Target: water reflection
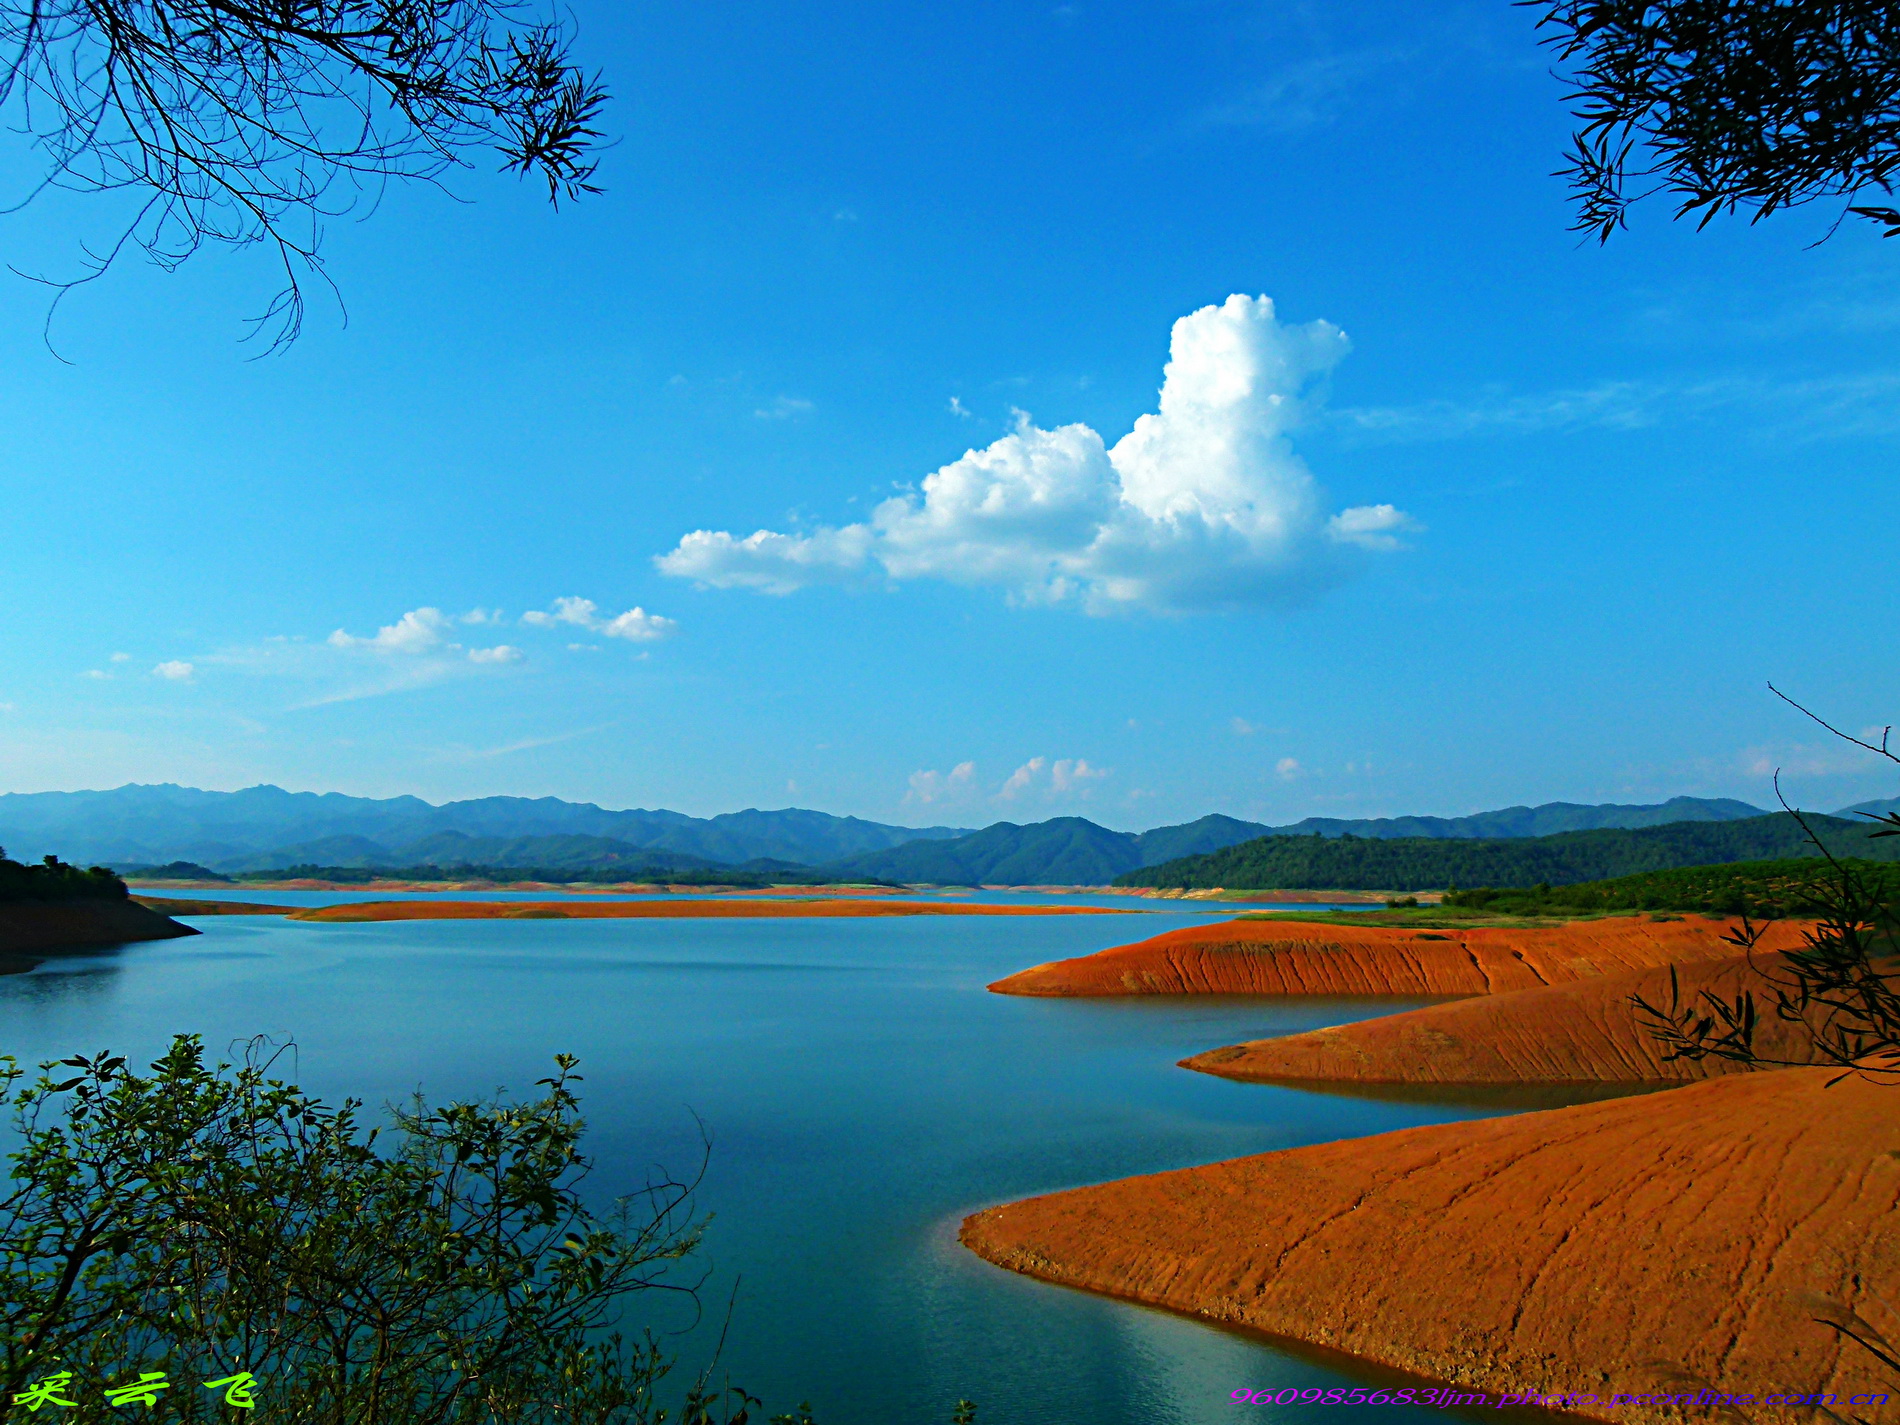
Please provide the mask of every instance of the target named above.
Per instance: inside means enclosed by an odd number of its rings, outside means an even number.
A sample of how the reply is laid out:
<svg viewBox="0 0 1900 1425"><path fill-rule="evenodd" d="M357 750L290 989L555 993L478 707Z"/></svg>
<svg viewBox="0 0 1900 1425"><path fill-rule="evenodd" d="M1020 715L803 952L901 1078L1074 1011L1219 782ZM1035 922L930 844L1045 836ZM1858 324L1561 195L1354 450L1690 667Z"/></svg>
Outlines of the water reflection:
<svg viewBox="0 0 1900 1425"><path fill-rule="evenodd" d="M1503 1112L1516 1106L1349 1095L1229 1081L1178 1069L1175 1061L1206 1048L1392 1012L1395 1001L1176 997L1086 1001L989 995L984 985L1018 969L1205 920L1194 908L1109 917L427 922L333 925L212 916L196 921L204 935L67 958L0 980L0 1046L26 1062L108 1047L144 1064L180 1031L223 1047L262 1031L296 1038L301 1083L316 1094L389 1103L421 1085L435 1099L532 1086L558 1051L579 1054L600 1198L638 1186L655 1162L691 1166L704 1122L715 1144L700 1206L715 1214L707 1240L710 1317L738 1287L725 1365L775 1413L808 1398L825 1425L945 1420L960 1395L979 1401L985 1425L1224 1425L1236 1418L1235 1387L1368 1384L1370 1370L1180 1318L1030 1281L986 1264L954 1244L961 1216L995 1201L1299 1144ZM1418 1425L1424 1411L1333 1407L1327 1421ZM676 1342L689 1362L711 1352L718 1319Z"/></svg>

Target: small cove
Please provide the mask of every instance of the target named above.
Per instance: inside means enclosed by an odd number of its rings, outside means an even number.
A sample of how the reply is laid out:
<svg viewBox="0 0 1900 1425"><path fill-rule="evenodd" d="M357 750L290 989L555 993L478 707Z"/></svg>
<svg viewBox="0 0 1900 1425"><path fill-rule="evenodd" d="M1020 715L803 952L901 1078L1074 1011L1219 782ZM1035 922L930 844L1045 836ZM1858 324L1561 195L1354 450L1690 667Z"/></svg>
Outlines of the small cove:
<svg viewBox="0 0 1900 1425"><path fill-rule="evenodd" d="M703 1123L714 1145L699 1205L708 1212L706 1324L678 1342L689 1363L705 1354L737 1279L726 1367L774 1413L809 1398L822 1425L945 1421L959 1395L979 1401L983 1425L1205 1425L1264 1413L1229 1399L1232 1389L1375 1384L1388 1379L1150 1310L1046 1286L986 1266L954 1243L960 1216L989 1203L1118 1176L1529 1106L1365 1098L1235 1083L1177 1069L1174 1060L1210 1046L1387 1013L1411 1001L1237 998L1050 1000L990 996L983 984L1017 969L1206 921L1208 909L1142 910L1142 915L893 919L414 922L330 926L236 917L196 919L202 936L56 960L0 982L0 1047L24 1062L106 1047L148 1060L174 1031L200 1032L214 1051L257 1032L296 1038L299 1080L313 1092L385 1102L421 1087L435 1100L508 1088L528 1093L557 1051L579 1054L599 1193L636 1188L653 1165L691 1169ZM1403 1420L1409 1409L1272 1406L1282 1418ZM307 892L280 895L308 905L369 896Z"/></svg>

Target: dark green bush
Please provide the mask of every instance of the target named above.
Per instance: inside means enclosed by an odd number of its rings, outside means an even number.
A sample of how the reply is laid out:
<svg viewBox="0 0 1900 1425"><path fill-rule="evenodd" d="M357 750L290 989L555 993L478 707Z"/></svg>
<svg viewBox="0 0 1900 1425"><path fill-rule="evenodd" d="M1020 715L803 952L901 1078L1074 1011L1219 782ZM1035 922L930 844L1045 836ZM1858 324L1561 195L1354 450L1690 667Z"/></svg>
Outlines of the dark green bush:
<svg viewBox="0 0 1900 1425"><path fill-rule="evenodd" d="M59 861L53 855L46 856L40 864L24 864L4 858L4 851L0 849L0 904L27 901L123 900L129 895L124 882L108 868L97 866L85 870Z"/></svg>

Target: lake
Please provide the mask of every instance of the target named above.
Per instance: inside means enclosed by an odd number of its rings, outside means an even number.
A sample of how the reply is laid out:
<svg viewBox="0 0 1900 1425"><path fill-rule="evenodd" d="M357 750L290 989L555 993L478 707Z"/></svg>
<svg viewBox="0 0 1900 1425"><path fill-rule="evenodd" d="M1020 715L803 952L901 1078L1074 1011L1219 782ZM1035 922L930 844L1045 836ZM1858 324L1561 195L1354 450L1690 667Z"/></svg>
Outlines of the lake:
<svg viewBox="0 0 1900 1425"><path fill-rule="evenodd" d="M1207 909L1099 916L305 924L262 918L197 918L201 936L48 961L28 974L0 978L0 1048L26 1062L108 1047L145 1063L177 1032L200 1032L214 1052L258 1032L295 1038L298 1082L313 1092L383 1103L422 1089L436 1100L508 1089L528 1094L559 1051L578 1054L600 1196L639 1187L653 1164L692 1169L703 1123L714 1144L699 1203L712 1216L705 1252L709 1324L678 1339L688 1362L707 1352L736 1282L725 1367L774 1414L809 1399L820 1425L947 1422L958 1396L977 1401L981 1425L1204 1425L1250 1418L1404 1421L1444 1413L1399 1407L1248 1406L1230 1399L1235 1388L1388 1384L1396 1377L1172 1316L1031 1281L992 1267L956 1246L956 1224L975 1207L1054 1189L1285 1147L1503 1111L1495 1104L1390 1101L1233 1083L1175 1068L1176 1059L1208 1047L1392 1012L1395 1000L1212 998L1041 1001L988 994L985 983L1022 968L1206 921ZM242 892L232 898L325 903L368 896Z"/></svg>

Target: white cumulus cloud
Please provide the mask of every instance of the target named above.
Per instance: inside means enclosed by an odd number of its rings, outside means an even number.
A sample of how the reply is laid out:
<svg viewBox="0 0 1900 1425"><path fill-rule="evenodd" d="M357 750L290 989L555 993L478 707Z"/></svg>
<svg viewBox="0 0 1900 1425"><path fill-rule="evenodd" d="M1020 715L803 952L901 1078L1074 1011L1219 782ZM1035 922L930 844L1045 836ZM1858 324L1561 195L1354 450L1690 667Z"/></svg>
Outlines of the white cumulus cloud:
<svg viewBox="0 0 1900 1425"><path fill-rule="evenodd" d="M1013 801L1034 791L1042 801L1061 796L1088 796L1092 785L1110 775L1106 770L1092 766L1086 759L1058 759L1051 762L1047 757L1037 756L1030 759L1013 771L994 795L997 801Z"/></svg>
<svg viewBox="0 0 1900 1425"><path fill-rule="evenodd" d="M159 663L152 670L154 676L169 681L187 681L191 679L195 668L191 662L179 660L168 660Z"/></svg>
<svg viewBox="0 0 1900 1425"><path fill-rule="evenodd" d="M1059 793L1086 790L1089 784L1107 776L1106 771L1091 767L1085 759L1060 759L1054 763L1051 769L1052 788Z"/></svg>
<svg viewBox="0 0 1900 1425"><path fill-rule="evenodd" d="M607 636L638 642L653 641L666 637L677 628L676 621L656 614L649 614L637 606L613 617L603 617L594 601L576 597L556 598L552 611L532 611L523 615L522 622L531 626L548 627L569 624Z"/></svg>
<svg viewBox="0 0 1900 1425"><path fill-rule="evenodd" d="M910 775L905 801L926 804L944 800L954 801L964 798L973 787L977 767L973 761L965 761L955 765L948 773L931 770L920 770Z"/></svg>
<svg viewBox="0 0 1900 1425"><path fill-rule="evenodd" d="M1295 601L1337 578L1357 551L1391 549L1413 522L1389 504L1326 513L1323 492L1287 438L1305 415L1307 391L1350 349L1345 334L1328 322L1283 325L1268 298L1236 295L1177 320L1156 412L1143 415L1112 448L1083 423L1043 430L1020 412L1015 431L925 477L920 492L884 500L864 522L797 533L694 531L655 561L663 572L707 585L782 594L816 583L856 582L879 573L896 580L927 578L998 587L1025 601L1075 604L1097 614L1122 609L1186 609Z"/></svg>
<svg viewBox="0 0 1900 1425"><path fill-rule="evenodd" d="M356 636L339 627L326 640L331 647L353 653L367 653L408 660L435 668L464 655L467 662L482 665L501 665L523 660L522 650L506 644L485 648L466 648L449 637L458 623L489 623L499 620L499 614L488 615L479 610L458 620L448 617L435 607L424 606L403 614L395 623L381 627L374 635Z"/></svg>
<svg viewBox="0 0 1900 1425"><path fill-rule="evenodd" d="M996 794L998 800L1012 800L1032 786L1036 779L1046 766L1046 758L1034 757L1013 772Z"/></svg>
<svg viewBox="0 0 1900 1425"><path fill-rule="evenodd" d="M358 637L340 628L329 636L328 642L333 647L412 656L435 651L447 642L447 633L453 624L440 610L432 607L422 607L406 613L394 624L381 627L375 635Z"/></svg>

